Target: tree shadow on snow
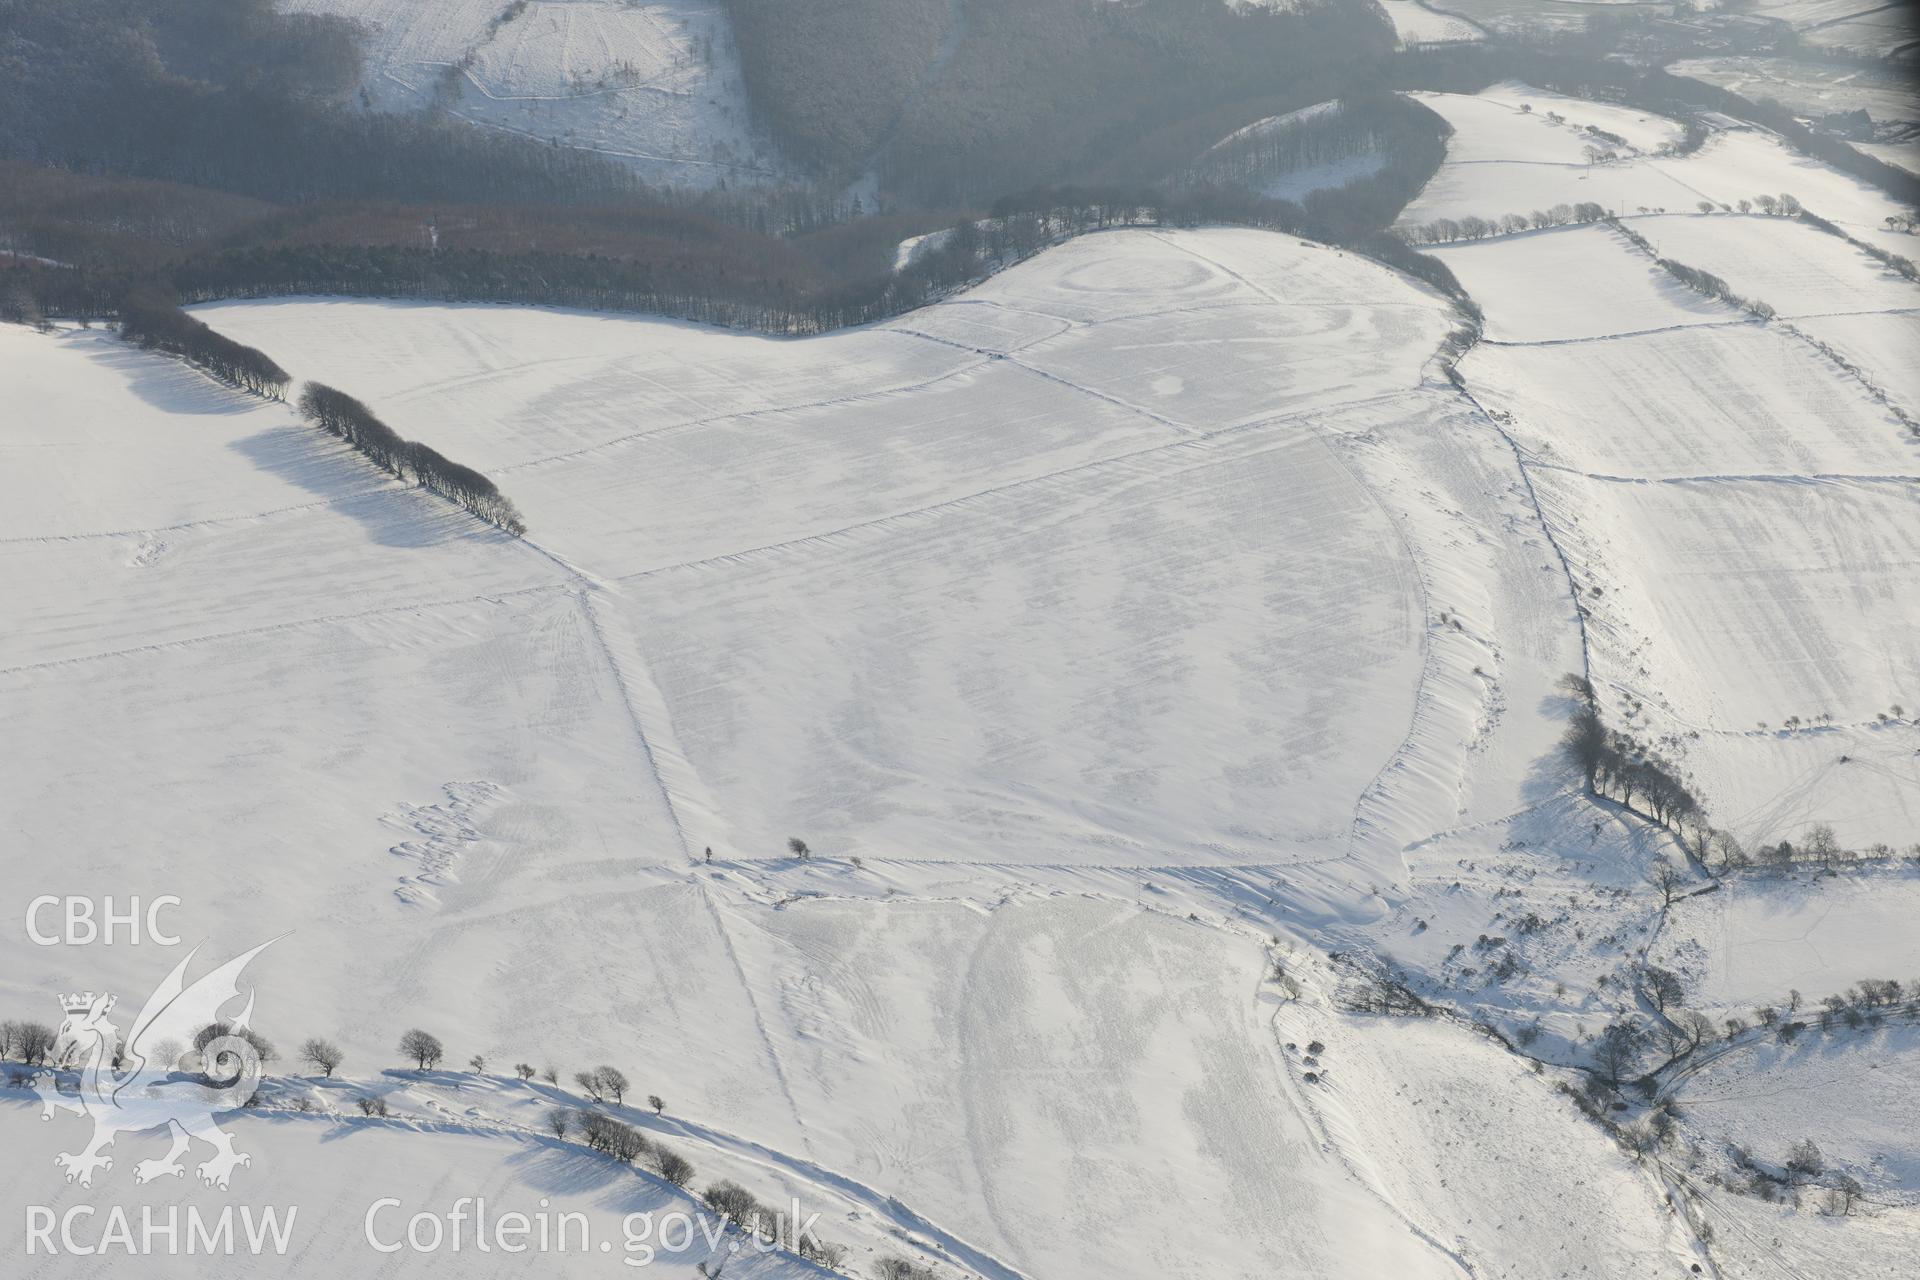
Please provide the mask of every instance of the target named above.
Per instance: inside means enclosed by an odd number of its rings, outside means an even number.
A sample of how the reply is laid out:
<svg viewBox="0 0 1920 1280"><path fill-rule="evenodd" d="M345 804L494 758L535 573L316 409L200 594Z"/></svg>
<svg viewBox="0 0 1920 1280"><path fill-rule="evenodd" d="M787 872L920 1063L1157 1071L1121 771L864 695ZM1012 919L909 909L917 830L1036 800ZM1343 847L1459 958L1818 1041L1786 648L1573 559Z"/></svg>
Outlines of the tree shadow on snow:
<svg viewBox="0 0 1920 1280"><path fill-rule="evenodd" d="M144 350L106 334L94 336L86 345L85 355L90 361L113 374L137 397L166 414L196 416L234 416L256 411L264 402L259 398L224 385L178 359L156 352Z"/></svg>
<svg viewBox="0 0 1920 1280"><path fill-rule="evenodd" d="M361 523L374 543L397 548L421 548L459 539L505 539L449 503L384 475L348 447L312 429L290 425L273 427L231 442L229 446L257 467L331 504L333 510Z"/></svg>
<svg viewBox="0 0 1920 1280"><path fill-rule="evenodd" d="M1529 805L1541 804L1568 790L1579 790L1581 782L1579 774L1556 745L1531 761L1520 787L1521 798ZM1574 698L1565 695L1553 694L1542 698L1537 708L1539 714L1555 722L1570 723L1578 704Z"/></svg>

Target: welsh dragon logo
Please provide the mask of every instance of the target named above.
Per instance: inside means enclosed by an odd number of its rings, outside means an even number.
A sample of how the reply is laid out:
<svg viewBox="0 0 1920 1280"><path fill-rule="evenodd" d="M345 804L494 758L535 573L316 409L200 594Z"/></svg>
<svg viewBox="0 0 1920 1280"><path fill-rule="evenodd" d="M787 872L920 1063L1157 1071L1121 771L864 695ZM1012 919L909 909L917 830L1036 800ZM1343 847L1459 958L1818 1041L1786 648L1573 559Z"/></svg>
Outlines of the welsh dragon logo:
<svg viewBox="0 0 1920 1280"><path fill-rule="evenodd" d="M195 1139L212 1147L213 1155L196 1169L203 1183L225 1190L235 1167L251 1163L213 1119L216 1114L245 1106L257 1089L263 1071L259 1054L245 1033L254 1009L251 989L240 1014L224 1021L220 1011L242 995L238 984L241 973L276 938L238 956L187 985L183 977L198 948L188 954L148 997L121 1050L119 1032L107 1018L116 997L90 992L62 996L63 1019L51 1056L53 1067L79 1070L78 1094L60 1093L55 1072L37 1072L31 1083L43 1103L42 1120L51 1120L56 1110L85 1115L94 1121L93 1137L83 1151L55 1156L68 1181L89 1188L96 1171L112 1169L114 1159L104 1153L120 1134L169 1129L173 1145L163 1158L140 1160L133 1170L136 1182L145 1183L164 1176L184 1176L182 1161ZM190 1047L211 1028L215 1033L198 1046L198 1070L182 1070Z"/></svg>

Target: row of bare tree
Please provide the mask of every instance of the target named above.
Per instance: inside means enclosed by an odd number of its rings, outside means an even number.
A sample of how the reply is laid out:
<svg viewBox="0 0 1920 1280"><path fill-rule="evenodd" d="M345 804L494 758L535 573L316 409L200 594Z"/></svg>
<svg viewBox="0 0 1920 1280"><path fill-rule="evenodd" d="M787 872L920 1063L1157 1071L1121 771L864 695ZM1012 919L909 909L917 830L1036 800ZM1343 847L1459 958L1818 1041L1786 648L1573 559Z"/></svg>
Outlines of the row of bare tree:
<svg viewBox="0 0 1920 1280"><path fill-rule="evenodd" d="M461 506L473 514L517 537L525 533L525 523L510 500L483 474L448 459L427 445L404 439L357 399L328 385L309 382L299 398L299 408L308 421L351 445L377 466L400 479L415 483Z"/></svg>
<svg viewBox="0 0 1920 1280"><path fill-rule="evenodd" d="M120 305L120 331L123 337L143 347L178 355L231 385L271 399L283 399L290 376L261 351L228 338L181 310L173 301L155 293L137 291L129 295Z"/></svg>

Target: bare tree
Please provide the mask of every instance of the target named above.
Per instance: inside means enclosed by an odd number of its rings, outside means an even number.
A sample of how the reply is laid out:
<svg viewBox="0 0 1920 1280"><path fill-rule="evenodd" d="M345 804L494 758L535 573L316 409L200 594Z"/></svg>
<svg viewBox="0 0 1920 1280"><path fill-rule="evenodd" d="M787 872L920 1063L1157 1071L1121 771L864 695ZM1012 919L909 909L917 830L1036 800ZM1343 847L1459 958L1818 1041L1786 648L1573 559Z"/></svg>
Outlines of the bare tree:
<svg viewBox="0 0 1920 1280"><path fill-rule="evenodd" d="M759 1215L760 1207L755 1197L743 1187L731 1181L723 1180L712 1184L702 1193L702 1200L725 1222L745 1229L750 1227Z"/></svg>
<svg viewBox="0 0 1920 1280"><path fill-rule="evenodd" d="M332 1042L322 1038L309 1038L303 1042L299 1050L301 1061L327 1077L331 1077L344 1060L344 1053Z"/></svg>
<svg viewBox="0 0 1920 1280"><path fill-rule="evenodd" d="M617 1069L610 1066L600 1066L589 1072L576 1073L575 1081L593 1102L602 1102L610 1098L617 1105L621 1104L630 1084L628 1078Z"/></svg>
<svg viewBox="0 0 1920 1280"><path fill-rule="evenodd" d="M575 1118L583 1143L593 1150L603 1153L623 1162L631 1162L653 1151L653 1145L638 1131L604 1113L596 1111L581 1111Z"/></svg>
<svg viewBox="0 0 1920 1280"><path fill-rule="evenodd" d="M667 1148L655 1145L651 1152L654 1169L665 1180L674 1186L685 1188L694 1176L694 1167L683 1157Z"/></svg>
<svg viewBox="0 0 1920 1280"><path fill-rule="evenodd" d="M1629 1020L1610 1024L1603 1032L1594 1047L1594 1059L1596 1067L1611 1086L1617 1089L1638 1060L1644 1044L1644 1030Z"/></svg>
<svg viewBox="0 0 1920 1280"><path fill-rule="evenodd" d="M1654 864L1646 874L1646 882L1660 895L1663 907L1670 907L1679 896L1686 883L1684 875L1669 863L1662 861Z"/></svg>
<svg viewBox="0 0 1920 1280"><path fill-rule="evenodd" d="M41 1065L46 1062L57 1040L57 1033L49 1026L36 1022L14 1023L13 1051L26 1065Z"/></svg>
<svg viewBox="0 0 1920 1280"><path fill-rule="evenodd" d="M1647 965L1642 974L1642 991L1657 1010L1665 1014L1670 1008L1676 1008L1685 1000L1684 986L1679 976L1670 970L1657 966Z"/></svg>
<svg viewBox="0 0 1920 1280"><path fill-rule="evenodd" d="M1863 1197L1864 1190L1860 1182L1850 1175L1842 1174L1835 1179L1834 1184L1824 1198L1823 1211L1832 1216L1850 1216Z"/></svg>
<svg viewBox="0 0 1920 1280"><path fill-rule="evenodd" d="M399 1051L404 1057L415 1061L419 1070L424 1071L438 1065L444 1056L444 1047L438 1039L425 1031L415 1028L404 1033L399 1044Z"/></svg>
<svg viewBox="0 0 1920 1280"><path fill-rule="evenodd" d="M1811 1139L1804 1139L1789 1151L1785 1164L1786 1171L1799 1179L1809 1181L1818 1177L1827 1170L1824 1155Z"/></svg>

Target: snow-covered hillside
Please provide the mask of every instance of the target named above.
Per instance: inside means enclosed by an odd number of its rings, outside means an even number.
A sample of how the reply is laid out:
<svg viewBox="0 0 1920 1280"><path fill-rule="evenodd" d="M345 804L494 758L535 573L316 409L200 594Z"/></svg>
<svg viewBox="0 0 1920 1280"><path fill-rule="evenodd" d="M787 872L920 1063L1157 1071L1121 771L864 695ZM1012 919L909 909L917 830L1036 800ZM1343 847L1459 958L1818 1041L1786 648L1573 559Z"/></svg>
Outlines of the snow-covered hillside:
<svg viewBox="0 0 1920 1280"><path fill-rule="evenodd" d="M1426 7L1417 0L1378 0L1393 25L1402 47L1430 44L1477 41L1485 38L1485 33L1464 19Z"/></svg>
<svg viewBox="0 0 1920 1280"><path fill-rule="evenodd" d="M245 1200L302 1205L301 1277L372 1270L362 1216L378 1195L439 1209L460 1195L581 1210L613 1242L624 1214L692 1206L684 1192L551 1133L548 1111L589 1106L572 1073L604 1061L633 1079L614 1115L692 1161L694 1195L723 1178L815 1211L856 1275L897 1253L946 1278L1723 1276L1908 1274L1915 1263L1920 1163L1907 1136L1913 1024L1911 929L1920 815L1920 476L1905 348L1920 288L1842 239L1782 218L1682 211L1783 190L1863 239L1896 205L1746 129L1679 156L1674 121L1505 85L1478 97L1429 96L1458 132L1408 222L1600 201L1622 220L1541 228L1437 247L1485 318L1369 259L1271 232L1129 228L1083 236L918 313L821 337L775 338L656 319L510 307L293 298L200 306L197 316L496 480L528 520L517 540L379 475L287 405L248 398L101 330L0 326L8 466L0 471L0 740L15 743L0 804L16 894L179 896L172 925L215 960L284 933L255 964L256 1025L282 1048L260 1107L233 1118ZM1558 743L1589 695L1608 723L1660 748L1760 866L1735 867L1587 788ZM145 993L177 955L156 947L44 947L0 933L0 1015L52 1020L55 990ZM38 1123L23 1093L0 1088L1 1190L15 1202L76 1204L52 1165L82 1122ZM136 1192L127 1176L151 1139L125 1138L113 1193L218 1206L229 1197L169 1179ZM339 1079L305 1079L290 1047L320 1034L346 1051ZM449 1255L395 1273L580 1274ZM1657 254L1711 271L1774 315L1689 288ZM405 1070L395 1042L411 1026L442 1037L449 1061ZM727 1277L820 1274L776 1253L725 1261ZM691 1244L655 1264L676 1277L724 1259ZM1817 1174L1784 1165L1802 1138L1827 1153ZM1608 1027L1644 1033L1608 1068Z"/></svg>
<svg viewBox="0 0 1920 1280"><path fill-rule="evenodd" d="M291 10L344 16L359 22L366 33L367 59L363 101L378 110L415 111L438 105L479 127L497 129L616 157L654 183L698 187L759 182L779 176L783 166L772 146L752 130L739 68L724 15L713 0L289 0Z"/></svg>
<svg viewBox="0 0 1920 1280"><path fill-rule="evenodd" d="M10 592L24 604L6 662L8 736L92 744L30 759L7 817L34 844L58 848L75 891L179 892L218 949L293 929L260 964L261 1025L337 1035L362 1071L389 1061L402 1024L431 1024L464 1054L622 1063L686 1116L897 1199L1025 1276L1099 1259L1106 1275L1161 1275L1180 1258L1217 1271L1452 1275L1466 1221L1404 1210L1370 1168L1392 1152L1324 1148L1266 1018L1267 936L1314 902L1326 922L1372 918L1411 837L1521 805L1559 723L1542 696L1576 657L1563 581L1537 573L1540 536L1505 539L1525 500L1491 479L1511 455L1430 366L1452 319L1440 299L1361 259L1258 232L1135 233L1084 237L953 301L878 328L798 342L555 312L304 301L207 308L215 322L494 473L529 514L528 543L482 531L415 492L380 483L283 409L242 399L100 333L0 334L57 449L27 452L41 507L12 506ZM132 953L58 957L59 982L137 987L149 965ZM200 472L193 490L93 486L92 471L148 450L142 473ZM165 810L165 826L128 841L119 814ZM1519 1235L1471 1247L1517 1258L1546 1243ZM1258 862L1258 892L1237 873L1150 870ZM825 863L782 858L786 835L807 836ZM84 443L56 434L72 418L100 424ZM1571 1134L1584 1122L1541 1094Z"/></svg>

